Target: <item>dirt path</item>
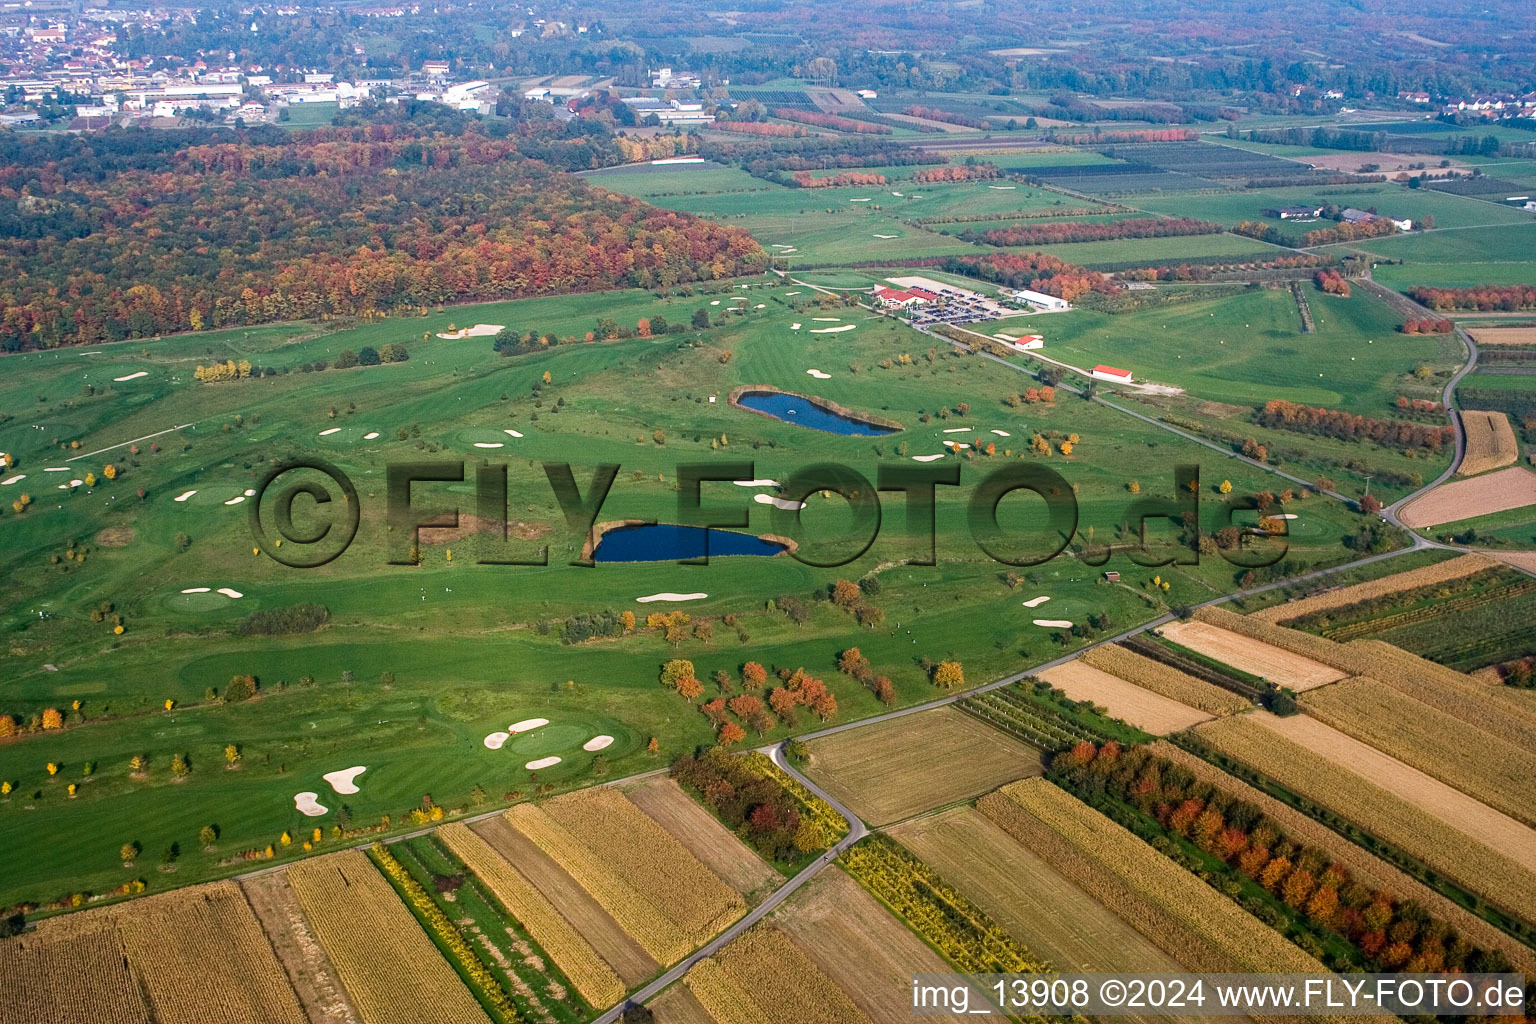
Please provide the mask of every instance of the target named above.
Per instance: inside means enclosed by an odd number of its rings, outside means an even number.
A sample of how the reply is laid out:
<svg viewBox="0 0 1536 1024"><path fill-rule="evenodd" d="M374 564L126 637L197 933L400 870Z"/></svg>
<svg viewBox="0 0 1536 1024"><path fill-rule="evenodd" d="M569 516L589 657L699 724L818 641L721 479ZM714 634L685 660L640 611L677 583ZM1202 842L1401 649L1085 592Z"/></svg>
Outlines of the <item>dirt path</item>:
<svg viewBox="0 0 1536 1024"><path fill-rule="evenodd" d="M240 885L288 976L311 1024L361 1024L361 1019L350 1003L330 961L311 930L300 906L281 871L273 871L241 879Z"/></svg>

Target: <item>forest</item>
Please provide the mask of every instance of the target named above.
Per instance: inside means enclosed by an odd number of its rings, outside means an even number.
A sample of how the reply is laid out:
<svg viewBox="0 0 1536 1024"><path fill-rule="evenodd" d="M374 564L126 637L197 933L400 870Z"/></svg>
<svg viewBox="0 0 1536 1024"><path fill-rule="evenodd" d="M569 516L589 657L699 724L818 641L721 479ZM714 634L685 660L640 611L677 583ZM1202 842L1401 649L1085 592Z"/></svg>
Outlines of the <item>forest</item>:
<svg viewBox="0 0 1536 1024"><path fill-rule="evenodd" d="M13 351L313 317L419 312L426 306L632 286L657 287L760 271L767 259L748 233L595 189L542 159L552 153L596 166L623 161L611 137L575 132L485 134L405 121L286 134L278 132L114 132L86 137L5 139L6 161L0 172L0 348Z"/></svg>

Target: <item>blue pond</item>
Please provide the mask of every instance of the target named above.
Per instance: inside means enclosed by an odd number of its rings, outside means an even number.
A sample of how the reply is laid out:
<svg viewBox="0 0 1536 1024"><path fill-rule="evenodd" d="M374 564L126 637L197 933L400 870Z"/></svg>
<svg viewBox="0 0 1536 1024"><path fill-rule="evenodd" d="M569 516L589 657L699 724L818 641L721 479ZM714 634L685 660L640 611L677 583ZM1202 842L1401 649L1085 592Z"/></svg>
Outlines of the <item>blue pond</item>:
<svg viewBox="0 0 1536 1024"><path fill-rule="evenodd" d="M774 392L746 392L736 400L743 407L765 413L783 421L834 434L854 436L881 436L897 432L895 429L876 425L835 413L796 395Z"/></svg>
<svg viewBox="0 0 1536 1024"><path fill-rule="evenodd" d="M667 524L622 526L603 534L593 554L593 560L600 563L655 562L698 558L704 556L707 538L709 556L747 555L770 556L779 554L785 550L783 545L750 535L723 530Z"/></svg>

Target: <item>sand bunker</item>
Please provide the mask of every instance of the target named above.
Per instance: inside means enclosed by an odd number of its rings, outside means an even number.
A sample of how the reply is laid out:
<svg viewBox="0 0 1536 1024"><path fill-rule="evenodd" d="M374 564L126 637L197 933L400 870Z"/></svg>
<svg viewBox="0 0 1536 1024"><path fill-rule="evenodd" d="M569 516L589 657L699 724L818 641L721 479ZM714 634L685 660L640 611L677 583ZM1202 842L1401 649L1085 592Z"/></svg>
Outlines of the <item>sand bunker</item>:
<svg viewBox="0 0 1536 1024"><path fill-rule="evenodd" d="M225 505L235 505L244 502L246 499L244 495L238 495L224 502Z"/></svg>
<svg viewBox="0 0 1536 1024"><path fill-rule="evenodd" d="M319 432L319 436L328 436L340 431L341 427L333 427Z"/></svg>
<svg viewBox="0 0 1536 1024"><path fill-rule="evenodd" d="M840 323L842 318L834 317L813 317L812 319L817 322L823 322Z"/></svg>
<svg viewBox="0 0 1536 1024"><path fill-rule="evenodd" d="M790 330L801 330L802 324L797 322L790 325Z"/></svg>
<svg viewBox="0 0 1536 1024"><path fill-rule="evenodd" d="M766 308L766 304L759 303L753 308L758 309L762 309Z"/></svg>
<svg viewBox="0 0 1536 1024"><path fill-rule="evenodd" d="M176 496L173 500L177 502L184 502L197 493L196 489L186 491L180 495Z"/></svg>
<svg viewBox="0 0 1536 1024"><path fill-rule="evenodd" d="M498 449L504 447L504 444L500 442L474 442L474 447L485 449Z"/></svg>
<svg viewBox="0 0 1536 1024"><path fill-rule="evenodd" d="M764 478L749 480L737 480L732 482L736 485L746 487L771 486L777 486L777 481L770 479L765 479Z"/></svg>
<svg viewBox="0 0 1536 1024"><path fill-rule="evenodd" d="M1050 600L1050 596L1040 596L1026 601L1022 602L1023 606L1029 608L1034 608Z"/></svg>
<svg viewBox="0 0 1536 1024"><path fill-rule="evenodd" d="M374 431L368 433L364 435L364 440L371 440L375 439L380 436L379 432Z"/></svg>
<svg viewBox="0 0 1536 1024"><path fill-rule="evenodd" d="M946 439L941 443L954 449L968 449L972 446L968 443L958 442Z"/></svg>
<svg viewBox="0 0 1536 1024"><path fill-rule="evenodd" d="M848 200L851 202L871 202L873 199L865 197L867 198L855 198Z"/></svg>
<svg viewBox="0 0 1536 1024"><path fill-rule="evenodd" d="M255 489L246 489L243 494L247 497L253 497L256 493Z"/></svg>
<svg viewBox="0 0 1536 1024"><path fill-rule="evenodd" d="M924 463L938 460L944 458L945 454L939 454L916 456L910 457L915 461L924 462Z"/></svg>
<svg viewBox="0 0 1536 1024"><path fill-rule="evenodd" d="M356 777L366 771L366 766L356 766L350 768L327 773L321 776L333 789L337 794L348 795L359 792L359 788L355 783Z"/></svg>
<svg viewBox="0 0 1536 1024"><path fill-rule="evenodd" d="M489 734L484 738L484 744L488 749L495 750L500 750L509 737L509 733L497 731Z"/></svg>
<svg viewBox="0 0 1536 1024"><path fill-rule="evenodd" d="M113 378L115 382L123 382L147 376L148 371L140 371L126 375Z"/></svg>
<svg viewBox="0 0 1536 1024"><path fill-rule="evenodd" d="M524 435L516 430L510 429L504 429L504 433L515 438L522 438Z"/></svg>
<svg viewBox="0 0 1536 1024"><path fill-rule="evenodd" d="M754 501L761 504L769 504L782 510L791 511L799 511L806 507L805 503L759 493L753 496Z"/></svg>
<svg viewBox="0 0 1536 1024"><path fill-rule="evenodd" d="M1068 620L1035 619L1032 623L1038 626L1054 628L1069 628L1073 626L1072 622Z"/></svg>
<svg viewBox="0 0 1536 1024"><path fill-rule="evenodd" d="M689 601L707 598L709 594L702 592L684 594L669 592L662 592L655 594L636 598L636 603L665 602Z"/></svg>
<svg viewBox="0 0 1536 1024"><path fill-rule="evenodd" d="M817 379L830 379L831 375L818 369L812 368L806 371L807 374L812 376ZM822 333L818 331L813 331L810 333Z"/></svg>
<svg viewBox="0 0 1536 1024"><path fill-rule="evenodd" d="M995 435L1003 437L1009 437L1012 435L1008 432L1003 430L997 429L992 429L991 432Z"/></svg>
<svg viewBox="0 0 1536 1024"><path fill-rule="evenodd" d="M540 770L561 763L562 758L555 756L546 757L527 762L524 767L529 770Z"/></svg>
<svg viewBox="0 0 1536 1024"><path fill-rule="evenodd" d="M607 735L599 735L584 743L582 749L590 752L597 751L604 749L611 745L614 741L614 737Z"/></svg>
<svg viewBox="0 0 1536 1024"><path fill-rule="evenodd" d="M1014 190L1017 186L1010 185L1004 186L992 185L987 186L992 189L999 190Z"/></svg>
<svg viewBox="0 0 1536 1024"><path fill-rule="evenodd" d="M72 487L76 487L81 486L84 482L82 479L76 478L69 481L68 486Z"/></svg>
<svg viewBox="0 0 1536 1024"><path fill-rule="evenodd" d="M0 483L0 485L10 485L16 483L21 480L25 479L25 474L18 474L12 476Z"/></svg>
<svg viewBox="0 0 1536 1024"><path fill-rule="evenodd" d="M63 467L45 467L44 472L69 472L69 467L65 466Z"/></svg>
<svg viewBox="0 0 1536 1024"><path fill-rule="evenodd" d="M231 599L238 599L243 597L242 593L231 588L225 587L219 589L217 592Z"/></svg>
<svg viewBox="0 0 1536 1024"><path fill-rule="evenodd" d="M68 483L58 485L58 489L69 490L70 486Z"/></svg>
<svg viewBox="0 0 1536 1024"><path fill-rule="evenodd" d="M894 239L900 236L895 235L881 234L875 233L873 237L886 240Z"/></svg>
<svg viewBox="0 0 1536 1024"><path fill-rule="evenodd" d="M436 336L442 339L460 339L470 337L494 336L504 329L504 325L484 324L477 324L472 327L449 332L439 332Z"/></svg>
<svg viewBox="0 0 1536 1024"><path fill-rule="evenodd" d="M959 427L955 428L948 428L941 431L944 433L958 433L969 432L974 428L964 427Z"/></svg>
<svg viewBox="0 0 1536 1024"><path fill-rule="evenodd" d="M1284 513L1282 514L1275 514L1268 517L1271 518L1286 520L1294 520L1299 518L1298 514L1288 513Z"/></svg>
<svg viewBox="0 0 1536 1024"><path fill-rule="evenodd" d="M815 333L819 334L830 333L839 333L855 329L857 325L853 324L844 324L840 325L816 329L812 329L809 333Z"/></svg>
<svg viewBox="0 0 1536 1024"><path fill-rule="evenodd" d="M189 594L206 593L210 592L210 587L194 587L184 589L180 592L183 594Z"/></svg>
<svg viewBox="0 0 1536 1024"><path fill-rule="evenodd" d="M800 291L788 291L784 293L785 297L788 297L800 294Z"/></svg>
<svg viewBox="0 0 1536 1024"><path fill-rule="evenodd" d="M328 812L328 808L318 803L318 794L314 792L300 792L295 795L294 800L296 808L305 815L313 817L323 815Z"/></svg>
<svg viewBox="0 0 1536 1024"><path fill-rule="evenodd" d="M549 724L549 720L544 718L533 718L520 721L510 726L509 731L512 735L533 730Z"/></svg>
<svg viewBox="0 0 1536 1024"><path fill-rule="evenodd" d="M720 300L712 300L710 303L711 306L717 306L720 304Z"/></svg>

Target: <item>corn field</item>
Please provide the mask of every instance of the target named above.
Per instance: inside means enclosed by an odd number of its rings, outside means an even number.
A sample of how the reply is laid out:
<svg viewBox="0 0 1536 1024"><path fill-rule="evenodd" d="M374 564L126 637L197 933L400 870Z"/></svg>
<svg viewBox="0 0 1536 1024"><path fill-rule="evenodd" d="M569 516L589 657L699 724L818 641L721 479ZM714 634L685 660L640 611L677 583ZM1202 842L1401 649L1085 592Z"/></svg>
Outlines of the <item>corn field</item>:
<svg viewBox="0 0 1536 1024"><path fill-rule="evenodd" d="M1450 581L1498 567L1501 563L1480 554L1470 553L1428 566L1337 589L1321 594L1288 602L1255 612L1246 617L1273 624L1282 624L1307 615L1422 587Z"/></svg>
<svg viewBox="0 0 1536 1024"><path fill-rule="evenodd" d="M758 1024L870 1024L868 1017L853 1003L849 996L783 933L768 925L758 925L725 947L717 956L700 961L685 977L685 983L716 1021Z"/></svg>
<svg viewBox="0 0 1536 1024"><path fill-rule="evenodd" d="M1085 664L1135 684L1147 690L1209 714L1219 716L1236 713L1250 708L1252 704L1238 695L1117 645L1103 645L1086 651L1080 660Z"/></svg>
<svg viewBox="0 0 1536 1024"><path fill-rule="evenodd" d="M624 986L613 970L532 883L479 836L463 824L455 823L439 828L437 835L451 851L481 880L565 975L589 1005L605 1008L617 1002L624 996Z"/></svg>
<svg viewBox="0 0 1536 1024"><path fill-rule="evenodd" d="M130 975L118 936L110 921L92 913L41 922L36 930L0 942L0 976L5 979L4 999L0 1003L0 1020L12 1024L150 1024L151 1017L134 978Z"/></svg>

